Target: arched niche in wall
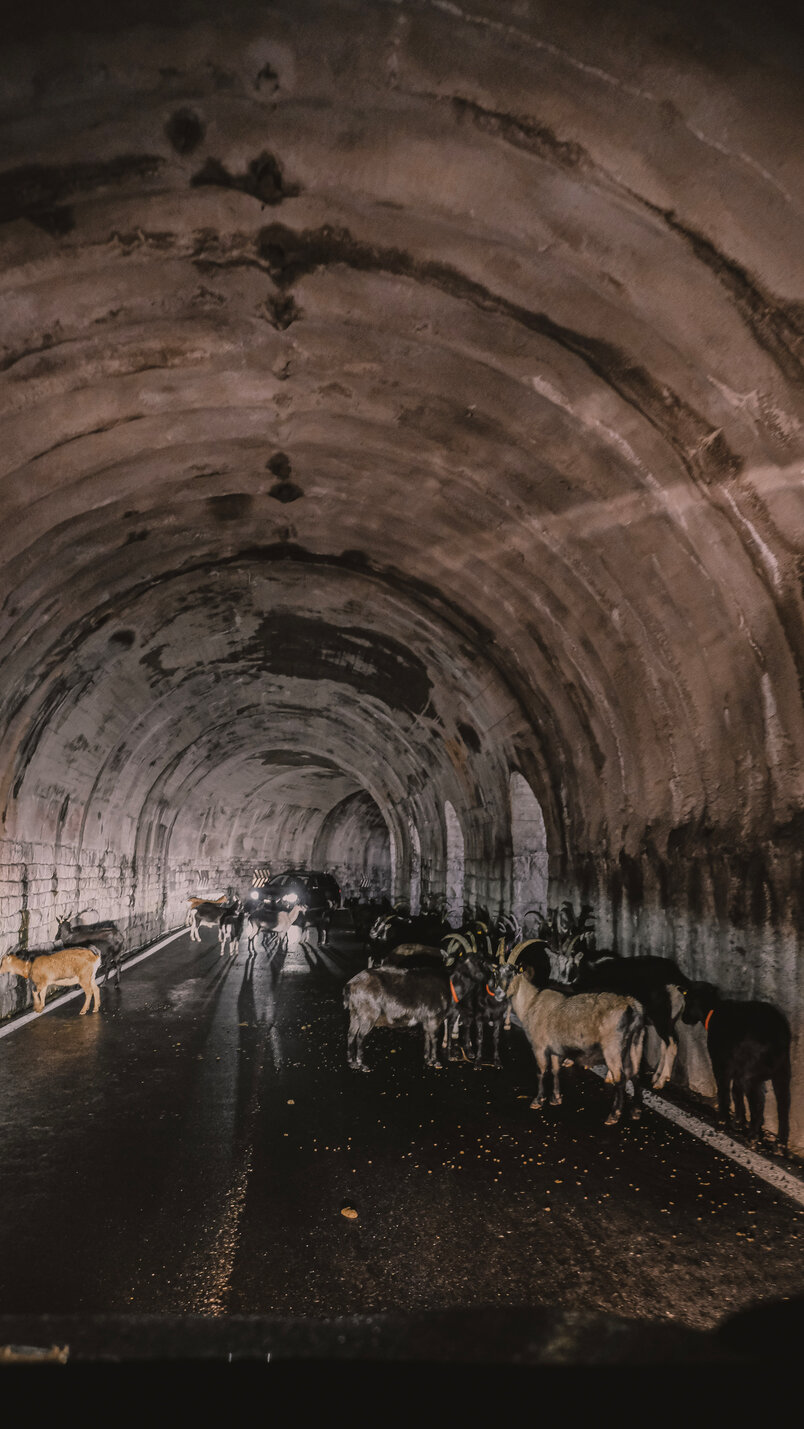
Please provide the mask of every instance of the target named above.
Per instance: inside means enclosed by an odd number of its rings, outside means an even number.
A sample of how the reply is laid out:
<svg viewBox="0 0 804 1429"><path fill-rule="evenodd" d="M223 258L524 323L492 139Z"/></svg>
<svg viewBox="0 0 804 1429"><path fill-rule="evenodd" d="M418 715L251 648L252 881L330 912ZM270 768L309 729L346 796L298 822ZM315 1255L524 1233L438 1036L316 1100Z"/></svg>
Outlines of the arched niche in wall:
<svg viewBox="0 0 804 1429"><path fill-rule="evenodd" d="M519 919L529 908L540 907L546 910L548 885L548 855L545 823L541 807L529 784L521 774L513 772L510 777L511 828L512 840L512 893L511 910Z"/></svg>
<svg viewBox="0 0 804 1429"><path fill-rule="evenodd" d="M458 927L463 921L464 895L464 838L458 817L452 804L447 800L444 805L446 830L446 871L445 894L447 920L454 927Z"/></svg>
<svg viewBox="0 0 804 1429"><path fill-rule="evenodd" d="M410 877L409 900L411 915L418 915L421 910L421 843L417 828L411 820L409 824L410 848Z"/></svg>

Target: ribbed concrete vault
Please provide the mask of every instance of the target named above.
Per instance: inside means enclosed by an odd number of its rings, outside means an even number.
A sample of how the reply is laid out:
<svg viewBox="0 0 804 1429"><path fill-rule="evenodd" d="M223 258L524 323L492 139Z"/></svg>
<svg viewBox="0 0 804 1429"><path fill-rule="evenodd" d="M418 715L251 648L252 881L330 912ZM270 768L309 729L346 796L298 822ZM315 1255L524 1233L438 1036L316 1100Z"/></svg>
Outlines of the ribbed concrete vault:
<svg viewBox="0 0 804 1429"><path fill-rule="evenodd" d="M773 997L799 1025L802 795L802 155L802 42L797 16L776 5L621 3L487 3L466 10L439 1L119 4L86 3L26 7L7 22L3 55L0 280L2 287L2 800L6 836L5 933L48 935L54 905L91 900L107 914L125 905L133 938L175 922L188 892L225 885L256 860L327 858L346 880L378 870L396 895L444 896L447 803L456 811L464 844L464 898L505 906L527 850L512 847L510 775L521 775L542 806L553 898L589 899L617 946L668 951L733 992Z"/></svg>

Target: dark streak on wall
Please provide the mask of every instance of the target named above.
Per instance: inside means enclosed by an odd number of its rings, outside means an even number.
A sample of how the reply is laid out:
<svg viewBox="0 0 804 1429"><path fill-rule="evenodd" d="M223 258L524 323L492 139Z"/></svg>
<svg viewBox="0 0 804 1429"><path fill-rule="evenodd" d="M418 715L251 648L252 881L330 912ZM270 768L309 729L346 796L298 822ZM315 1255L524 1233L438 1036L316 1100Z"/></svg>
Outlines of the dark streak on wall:
<svg viewBox="0 0 804 1429"><path fill-rule="evenodd" d="M505 317L523 327L554 342L573 354L661 433L691 477L705 485L737 474L741 468L740 458L730 450L722 434L713 428L674 391L655 381L646 370L610 342L577 332L540 313L531 311L493 292L446 264L433 261L421 261L400 249L376 247L356 240L347 229L327 226L298 233L278 223L264 227L258 236L257 248L277 286L284 289L294 285L299 279L321 267L344 264L356 270L384 272L437 287L449 295Z"/></svg>

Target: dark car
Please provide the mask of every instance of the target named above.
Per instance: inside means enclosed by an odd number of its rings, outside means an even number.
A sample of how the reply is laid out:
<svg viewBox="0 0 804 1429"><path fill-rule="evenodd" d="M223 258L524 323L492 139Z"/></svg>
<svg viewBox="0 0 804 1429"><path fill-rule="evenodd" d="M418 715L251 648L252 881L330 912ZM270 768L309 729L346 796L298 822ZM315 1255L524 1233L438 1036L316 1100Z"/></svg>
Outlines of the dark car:
<svg viewBox="0 0 804 1429"><path fill-rule="evenodd" d="M302 927L316 927L319 932L319 940L322 945L326 942L333 909L340 906L341 892L336 878L331 874L319 871L289 870L272 876L251 889L246 899L246 909L262 908L275 911L288 910L301 903L307 910L302 919Z"/></svg>

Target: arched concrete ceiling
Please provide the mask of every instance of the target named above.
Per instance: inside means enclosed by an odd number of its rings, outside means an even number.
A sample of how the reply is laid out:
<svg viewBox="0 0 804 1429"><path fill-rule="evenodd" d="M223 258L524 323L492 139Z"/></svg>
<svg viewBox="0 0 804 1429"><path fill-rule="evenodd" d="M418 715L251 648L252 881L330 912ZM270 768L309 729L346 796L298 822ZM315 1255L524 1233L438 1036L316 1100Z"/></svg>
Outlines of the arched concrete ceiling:
<svg viewBox="0 0 804 1429"><path fill-rule="evenodd" d="M802 809L802 149L802 49L795 15L731 4L521 3L301 3L197 4L27 7L10 22L3 58L0 278L3 292L0 558L6 578L0 644L7 827L28 838L60 821L65 836L152 848L177 827L186 848L212 823L224 847L258 848L278 809L315 809L318 826L341 800L365 789L390 822L407 799L423 813L432 787L464 815L501 799L509 769L523 770L544 806L551 849L615 856L693 827L754 845L770 839Z"/></svg>

